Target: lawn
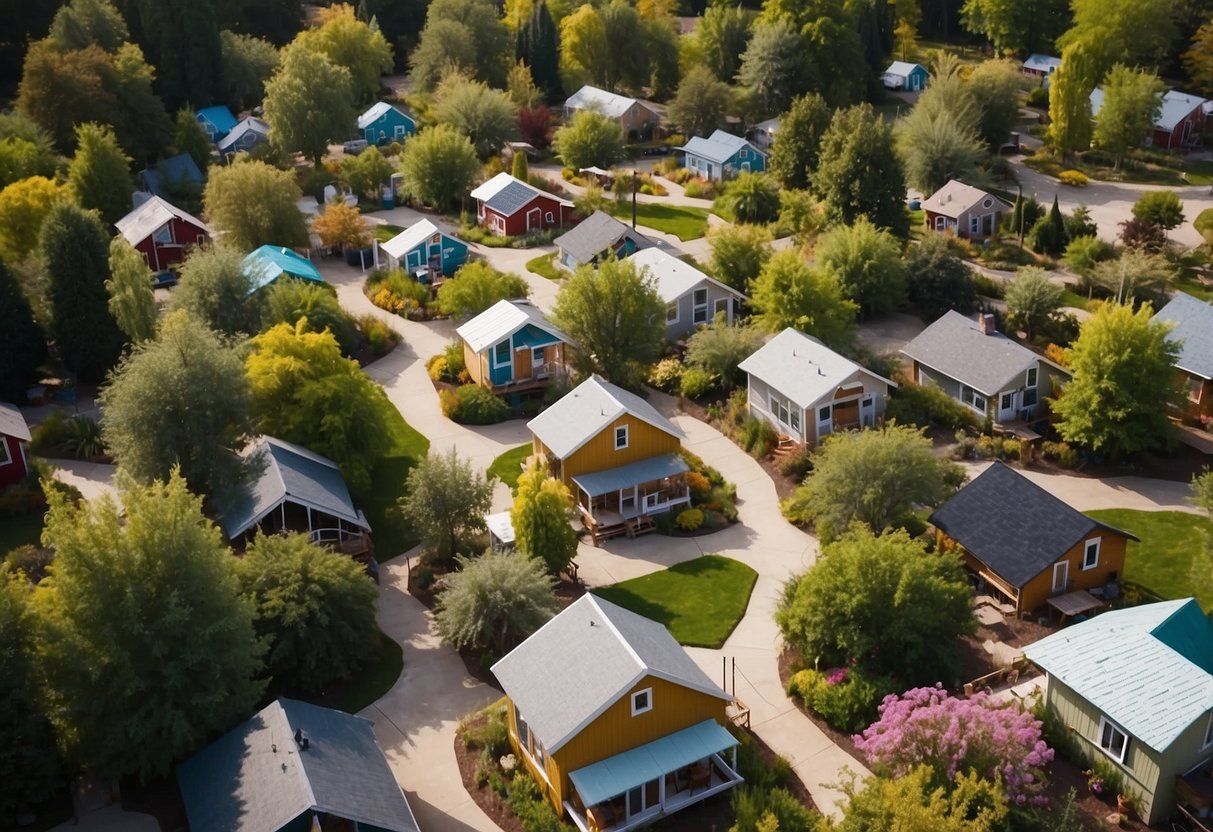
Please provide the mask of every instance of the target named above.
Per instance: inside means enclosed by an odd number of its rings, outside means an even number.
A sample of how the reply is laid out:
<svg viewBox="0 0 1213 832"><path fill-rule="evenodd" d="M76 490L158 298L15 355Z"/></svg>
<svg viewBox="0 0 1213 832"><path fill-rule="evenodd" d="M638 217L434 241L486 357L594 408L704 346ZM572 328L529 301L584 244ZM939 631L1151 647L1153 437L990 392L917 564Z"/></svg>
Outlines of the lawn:
<svg viewBox="0 0 1213 832"><path fill-rule="evenodd" d="M38 545L43 525L43 516L41 512L29 515L0 519L0 561L9 551L24 545Z"/></svg>
<svg viewBox="0 0 1213 832"><path fill-rule="evenodd" d="M638 203L636 207L637 211L637 223L664 233L672 234L683 241L700 238L706 235L708 211L701 208L652 203ZM630 221L632 207L630 202L623 203L613 201L609 203L609 211L615 216L626 221Z"/></svg>
<svg viewBox="0 0 1213 832"><path fill-rule="evenodd" d="M526 263L526 268L531 272L547 279L557 281L561 279L562 275L560 271L554 266L555 251L535 258Z"/></svg>
<svg viewBox="0 0 1213 832"><path fill-rule="evenodd" d="M744 563L717 555L707 555L674 566L668 569L592 591L596 595L665 625L680 645L720 649L744 614L758 574Z"/></svg>
<svg viewBox="0 0 1213 832"><path fill-rule="evenodd" d="M1064 307L1072 307L1086 310L1091 303L1091 300L1085 296L1078 294L1067 288L1063 292L1061 304Z"/></svg>
<svg viewBox="0 0 1213 832"><path fill-rule="evenodd" d="M429 441L407 423L381 390L376 390L378 403L383 412L386 429L384 455L372 471L370 492L356 496L373 530L377 561L386 561L412 548L420 541L403 522L396 508L398 500L405 493L405 484L409 470L428 454Z"/></svg>
<svg viewBox="0 0 1213 832"><path fill-rule="evenodd" d="M400 226L389 224L379 224L374 226L373 233L374 238L379 242L384 243L388 242L404 229Z"/></svg>
<svg viewBox="0 0 1213 832"><path fill-rule="evenodd" d="M517 489L517 482L522 470L521 466L532 452L532 445L528 443L507 451L495 459L488 469L488 475L497 477L513 491Z"/></svg>
<svg viewBox="0 0 1213 832"><path fill-rule="evenodd" d="M1158 512L1123 509L1111 509L1086 512L1093 518L1133 533L1141 539L1141 544L1129 541L1123 578L1129 583L1141 586L1144 595L1172 599L1194 596L1207 612L1213 609L1213 522L1202 516L1183 512L1165 511Z"/></svg>

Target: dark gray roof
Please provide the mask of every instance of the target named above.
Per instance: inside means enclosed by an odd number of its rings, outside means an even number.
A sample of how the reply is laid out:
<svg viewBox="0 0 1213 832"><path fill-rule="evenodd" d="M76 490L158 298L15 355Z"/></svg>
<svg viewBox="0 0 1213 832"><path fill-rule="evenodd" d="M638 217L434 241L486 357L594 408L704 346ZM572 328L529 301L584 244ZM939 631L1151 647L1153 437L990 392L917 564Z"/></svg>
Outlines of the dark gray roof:
<svg viewBox="0 0 1213 832"><path fill-rule="evenodd" d="M919 363L936 370L986 395L992 396L1007 387L1015 377L1044 359L1001 333L982 334L978 322L952 310L928 327L900 351Z"/></svg>
<svg viewBox="0 0 1213 832"><path fill-rule="evenodd" d="M959 543L972 555L1014 586L1020 588L1050 566L1094 529L1101 528L1137 540L1132 535L1089 518L1002 463L996 462L931 515L930 522Z"/></svg>
<svg viewBox="0 0 1213 832"><path fill-rule="evenodd" d="M394 832L418 832L418 825L377 741L370 720L282 697L177 767L177 777L192 832L275 832L310 809ZM297 730L308 740L304 750L293 739Z"/></svg>
<svg viewBox="0 0 1213 832"><path fill-rule="evenodd" d="M508 184L485 202L487 206L506 216L512 215L534 199L538 195L538 191L524 183L516 181Z"/></svg>
<svg viewBox="0 0 1213 832"><path fill-rule="evenodd" d="M1155 319L1172 322L1171 339L1179 343L1180 351L1176 366L1180 369L1206 379L1213 379L1213 306L1183 292L1179 292L1155 315Z"/></svg>
<svg viewBox="0 0 1213 832"><path fill-rule="evenodd" d="M638 249L648 248L654 244L651 240L605 212L598 210L569 231L554 240L555 244L563 251L569 254L580 263L587 263L622 239L631 238Z"/></svg>

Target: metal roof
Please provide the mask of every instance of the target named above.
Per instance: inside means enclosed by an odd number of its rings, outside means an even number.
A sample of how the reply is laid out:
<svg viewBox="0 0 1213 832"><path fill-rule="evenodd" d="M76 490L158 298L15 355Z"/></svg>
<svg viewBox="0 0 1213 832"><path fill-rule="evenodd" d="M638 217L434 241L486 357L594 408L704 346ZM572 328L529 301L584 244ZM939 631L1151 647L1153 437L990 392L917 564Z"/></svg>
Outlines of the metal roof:
<svg viewBox="0 0 1213 832"><path fill-rule="evenodd" d="M690 470L689 466L679 454L670 453L652 457L629 464L593 473L576 475L572 479L588 496L593 497L614 492L636 485L655 481L686 472Z"/></svg>
<svg viewBox="0 0 1213 832"><path fill-rule="evenodd" d="M285 698L279 699L177 767L177 777L192 832L277 832L307 811L323 812L391 832L418 832L418 825L376 739L369 719ZM293 739L297 731L308 740L305 749Z"/></svg>
<svg viewBox="0 0 1213 832"><path fill-rule="evenodd" d="M1014 378L1039 362L1052 364L1001 333L983 334L977 322L951 309L906 345L901 352L922 364L989 396L995 395L1009 385Z"/></svg>
<svg viewBox="0 0 1213 832"><path fill-rule="evenodd" d="M684 437L683 432L642 398L607 382L597 375L592 375L542 413L527 423L528 429L557 457L563 459L581 447L622 415L628 413L662 431L680 438Z"/></svg>
<svg viewBox="0 0 1213 832"><path fill-rule="evenodd" d="M236 144L246 133L253 132L268 140L270 127L266 122L253 116L249 116L242 120L217 143L218 149L224 151Z"/></svg>
<svg viewBox="0 0 1213 832"><path fill-rule="evenodd" d="M744 295L731 287L712 278L697 268L664 250L656 247L650 247L634 254L629 258L637 267L646 269L662 301L668 304L675 301L706 282L710 283L738 298L745 299Z"/></svg>
<svg viewBox="0 0 1213 832"><path fill-rule="evenodd" d="M357 125L359 129L364 129L377 121L389 112L394 111L411 123L416 124L412 117L388 102L381 101L374 104L359 116L357 120Z"/></svg>
<svg viewBox="0 0 1213 832"><path fill-rule="evenodd" d="M566 109L590 109L601 113L612 119L616 119L622 116L633 104L640 103L637 99L623 96L598 88L589 85L585 85L566 100L565 105Z"/></svg>
<svg viewBox="0 0 1213 832"><path fill-rule="evenodd" d="M1131 736L1157 751L1165 751L1194 721L1205 720L1213 704L1213 625L1194 599L1188 598L1105 612L1086 621L1077 623L1024 648L1026 657L1099 710Z"/></svg>
<svg viewBox="0 0 1213 832"><path fill-rule="evenodd" d="M1061 59L1055 56L1040 54L1031 54L1023 63L1024 68L1041 72L1048 74L1061 66Z"/></svg>
<svg viewBox="0 0 1213 832"><path fill-rule="evenodd" d="M638 250L648 248L654 245L653 241L612 216L597 209L594 213L554 240L554 244L563 251L569 254L580 263L587 263L622 239L631 239L636 245Z"/></svg>
<svg viewBox="0 0 1213 832"><path fill-rule="evenodd" d="M315 282L324 283L323 277L309 259L285 247L269 245L262 245L244 258L243 269L250 282L249 294L271 284L284 274L294 277Z"/></svg>
<svg viewBox="0 0 1213 832"><path fill-rule="evenodd" d="M191 224L209 234L210 230L202 220L178 208L162 198L153 194L138 206L115 223L117 230L132 246L137 245L160 228L175 218Z"/></svg>
<svg viewBox="0 0 1213 832"><path fill-rule="evenodd" d="M644 677L651 675L730 702L731 697L714 684L662 625L591 594L585 594L491 667L505 692L549 753L555 753Z"/></svg>
<svg viewBox="0 0 1213 832"><path fill-rule="evenodd" d="M196 115L199 120L208 122L218 131L220 135L225 134L236 126L237 120L228 107L224 105L217 105L204 108L197 111Z"/></svg>
<svg viewBox="0 0 1213 832"><path fill-rule="evenodd" d="M900 61L893 61L883 73L885 75L893 75L901 77L907 77L916 69L922 69L924 73L928 72L926 68L919 64L915 63Z"/></svg>
<svg viewBox="0 0 1213 832"><path fill-rule="evenodd" d="M7 403L0 402L0 435L10 436L26 442L32 441L31 434L27 423L21 411L14 405Z"/></svg>
<svg viewBox="0 0 1213 832"><path fill-rule="evenodd" d="M830 349L816 339L789 327L770 339L767 343L741 362L738 367L766 384L802 408L811 408L826 396L831 397L838 388L848 383L859 381L864 375L893 387L897 386L894 382L870 371Z"/></svg>
<svg viewBox="0 0 1213 832"><path fill-rule="evenodd" d="M1206 103L1206 99L1176 90L1169 90L1161 96L1158 115L1154 123L1154 128L1168 132L1173 131L1183 119ZM1089 95L1092 117L1096 117L1102 106L1104 94L1102 87L1097 87Z"/></svg>
<svg viewBox="0 0 1213 832"><path fill-rule="evenodd" d="M520 180L505 172L501 172L475 189L470 194L471 198L484 202L485 205L506 216L511 216L538 196L544 196L571 207L572 203L546 191L542 191Z"/></svg>
<svg viewBox="0 0 1213 832"><path fill-rule="evenodd" d="M680 149L692 155L720 164L727 161L743 148L748 148L761 155L765 155L743 137L733 135L717 128L708 138L697 137L692 138Z"/></svg>
<svg viewBox="0 0 1213 832"><path fill-rule="evenodd" d="M1179 369L1206 379L1213 379L1213 306L1183 292L1177 292L1172 299L1155 314L1154 319L1171 322L1173 326L1169 338L1180 345L1180 353L1176 365Z"/></svg>
<svg viewBox="0 0 1213 832"><path fill-rule="evenodd" d="M569 337L551 323L541 311L525 300L502 300L456 329L456 333L477 353L509 337L529 324L534 326L566 343L571 343Z"/></svg>
<svg viewBox="0 0 1213 832"><path fill-rule="evenodd" d="M381 249L392 257L398 259L427 240L435 234L443 233L429 219L422 219L399 233L390 240L379 244Z"/></svg>
<svg viewBox="0 0 1213 832"><path fill-rule="evenodd" d="M948 217L956 218L980 204L987 210L1007 211L1013 208L999 198L985 191L956 180L949 180L945 185L922 202L922 209ZM983 205L986 200L991 201L989 206Z"/></svg>

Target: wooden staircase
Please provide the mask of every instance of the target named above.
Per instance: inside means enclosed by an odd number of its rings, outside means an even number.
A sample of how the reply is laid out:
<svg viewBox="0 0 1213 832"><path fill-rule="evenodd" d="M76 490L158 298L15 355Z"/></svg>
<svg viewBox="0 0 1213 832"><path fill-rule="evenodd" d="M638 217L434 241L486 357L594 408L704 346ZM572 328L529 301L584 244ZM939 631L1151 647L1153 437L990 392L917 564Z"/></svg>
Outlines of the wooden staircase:
<svg viewBox="0 0 1213 832"><path fill-rule="evenodd" d="M624 521L627 528L627 534L629 538L634 538L638 536L656 531L656 523L649 517L646 515L630 519Z"/></svg>
<svg viewBox="0 0 1213 832"><path fill-rule="evenodd" d="M796 441L789 436L783 435L779 435L776 446L772 451L772 456L777 459L785 458L797 452L800 446Z"/></svg>

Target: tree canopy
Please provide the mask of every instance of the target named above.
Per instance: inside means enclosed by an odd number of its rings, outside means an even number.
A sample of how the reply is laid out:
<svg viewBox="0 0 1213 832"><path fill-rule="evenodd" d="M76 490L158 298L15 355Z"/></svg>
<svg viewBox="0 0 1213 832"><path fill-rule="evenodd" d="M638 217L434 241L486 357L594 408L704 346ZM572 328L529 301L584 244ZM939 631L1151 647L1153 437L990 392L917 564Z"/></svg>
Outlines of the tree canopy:
<svg viewBox="0 0 1213 832"><path fill-rule="evenodd" d="M449 559L455 556L470 534L485 530L484 515L491 506L493 485L478 471L473 471L470 461L460 458L452 446L446 454L432 453L426 459L409 471L406 495L400 501L401 512L407 522L412 524L424 541L433 547L440 558Z"/></svg>
<svg viewBox="0 0 1213 832"><path fill-rule="evenodd" d="M110 278L104 283L108 296L108 308L118 326L133 344L149 340L155 336L157 312L152 282L153 276L142 255L131 246L122 235L117 235L110 241L109 252Z"/></svg>
<svg viewBox="0 0 1213 832"><path fill-rule="evenodd" d="M76 152L68 168L68 180L79 204L84 208L96 210L107 224L112 224L129 212L132 181L128 165L130 160L119 146L111 128L94 124L84 124L76 128Z"/></svg>
<svg viewBox="0 0 1213 832"><path fill-rule="evenodd" d="M355 118L351 75L349 70L331 60L325 53L299 42L283 50L278 70L265 85L264 118L270 128L270 138L273 145L285 152L300 152L318 166L330 143L342 141L348 136Z"/></svg>
<svg viewBox="0 0 1213 832"><path fill-rule="evenodd" d="M669 118L687 136L708 136L715 130L724 126L732 101L731 87L718 79L706 66L698 65L691 68L683 77L676 94L670 103L668 109Z"/></svg>
<svg viewBox="0 0 1213 832"><path fill-rule="evenodd" d="M405 187L412 196L424 203L437 209L450 208L460 204L481 167L474 148L468 137L449 125L441 124L423 129L406 143L401 160L401 170L404 175Z"/></svg>
<svg viewBox="0 0 1213 832"><path fill-rule="evenodd" d="M0 353L6 357L0 364L0 398L12 401L21 401L30 385L38 380L40 370L47 357L47 345L45 336L35 320L32 308L17 279L9 270L2 259L0 261Z"/></svg>
<svg viewBox="0 0 1213 832"><path fill-rule="evenodd" d="M1000 784L983 773L961 773L953 789L933 785L931 771L928 766L917 766L900 778L874 777L865 781L861 790L852 785L846 788L848 799L841 820L824 819L818 832L899 832L903 830L929 829L935 832L997 832L1005 827L1009 806ZM1082 826L1050 826L1058 832L1067 832Z"/></svg>
<svg viewBox="0 0 1213 832"><path fill-rule="evenodd" d="M294 247L307 246L308 236L305 221L296 204L302 195L293 175L259 161L247 161L217 168L211 172L204 194L204 209L208 221L214 229L223 233L225 244L242 251L250 251L264 244Z"/></svg>
<svg viewBox="0 0 1213 832"><path fill-rule="evenodd" d="M878 229L865 217L861 217L851 226L836 226L819 236L816 251L816 264L836 279L847 297L858 305L862 314L868 316L887 314L902 307L906 298L906 274L901 258L901 243L887 231Z"/></svg>
<svg viewBox="0 0 1213 832"><path fill-rule="evenodd" d="M456 274L455 279L444 282L438 292L438 303L440 311L461 320L470 319L504 299L524 299L530 292L525 280L517 274L498 271L484 261L476 261L463 265Z"/></svg>
<svg viewBox="0 0 1213 832"><path fill-rule="evenodd" d="M428 7L425 26L421 33L417 48L410 54L411 80L421 91L431 91L449 70L470 71L473 77L495 87L504 86L508 66L507 54L511 46L511 34L499 17L497 9L490 0L433 0Z"/></svg>
<svg viewBox="0 0 1213 832"><path fill-rule="evenodd" d="M436 123L450 125L468 137L480 158L485 158L500 153L505 144L517 136L518 108L503 91L489 88L484 82L471 80L458 74L451 74L442 80L435 93L435 103L432 113Z"/></svg>
<svg viewBox="0 0 1213 832"><path fill-rule="evenodd" d="M780 128L775 137L768 164L768 170L785 188L802 189L809 187L818 164L822 136L830 124L831 113L823 98L815 93L798 97L792 101L790 108L780 118Z"/></svg>
<svg viewBox="0 0 1213 832"><path fill-rule="evenodd" d="M577 535L570 522L573 503L568 487L560 479L549 477L538 462L533 464L520 475L511 514L511 519L515 535L515 543L519 551L542 562L548 574L556 576L567 570L577 553Z"/></svg>
<svg viewBox="0 0 1213 832"><path fill-rule="evenodd" d="M1069 26L1069 3L1063 0L967 0L962 7L962 21L967 30L983 34L1001 54L1012 54L1051 51L1055 39Z"/></svg>
<svg viewBox="0 0 1213 832"><path fill-rule="evenodd" d="M750 40L753 12L741 6L722 0L712 0L701 17L693 36L706 66L723 82L730 83L735 79L741 66L741 58L745 54Z"/></svg>
<svg viewBox="0 0 1213 832"><path fill-rule="evenodd" d="M320 8L316 25L301 32L295 41L296 45L324 54L333 64L345 68L350 74L352 94L356 103L369 104L379 96L380 77L393 69L392 50L375 22L367 23L357 17L354 6L346 3L338 3L331 6Z"/></svg>
<svg viewBox="0 0 1213 832"><path fill-rule="evenodd" d="M125 21L116 7L106 0L72 0L57 10L51 24L49 35L57 48L64 51L83 49L94 44L107 52L114 52L129 39L130 34Z"/></svg>
<svg viewBox="0 0 1213 832"><path fill-rule="evenodd" d="M623 159L625 135L619 123L594 110L578 110L568 122L556 130L554 139L555 151L565 166L577 169L592 166L607 168Z"/></svg>
<svg viewBox="0 0 1213 832"><path fill-rule="evenodd" d="M784 19L771 22L760 22L754 26L736 77L737 83L748 91L759 114L763 116L774 115L786 111L794 98L808 91L811 85L811 71L805 59L801 40L794 27Z"/></svg>
<svg viewBox="0 0 1213 832"><path fill-rule="evenodd" d="M751 304L758 313L757 323L768 331L777 333L787 327L792 327L817 338L830 347L839 348L849 343L854 332L857 305L846 298L836 278L819 268L811 267L797 250L787 249L770 256L753 284Z"/></svg>
<svg viewBox="0 0 1213 832"><path fill-rule="evenodd" d="M762 225L741 225L718 226L708 234L712 252L710 264L711 272L716 278L743 293L749 294L752 282L756 279L772 253L769 245L772 240L771 232Z"/></svg>
<svg viewBox="0 0 1213 832"><path fill-rule="evenodd" d="M260 104L265 94L265 84L273 75L279 64L279 51L272 43L257 37L224 30L220 34L222 61L221 83L225 99L230 106L239 108L252 107Z"/></svg>
<svg viewBox="0 0 1213 832"><path fill-rule="evenodd" d="M1049 99L1049 117L1048 142L1057 153L1068 160L1075 152L1086 150L1090 143L1092 128L1089 97L1096 85L1100 74L1096 48L1083 41L1077 41L1062 50L1060 68L1051 76Z"/></svg>
<svg viewBox="0 0 1213 832"><path fill-rule="evenodd" d="M1129 150L1140 145L1156 120L1160 110L1164 86L1154 73L1131 68L1118 64L1112 68L1104 79L1102 103L1095 117L1092 138L1095 146L1112 154L1115 169L1119 169L1124 156Z"/></svg>
<svg viewBox="0 0 1213 832"><path fill-rule="evenodd" d="M1065 291L1061 286L1054 284L1047 273L1039 267L1025 267L1018 272L1013 280L1007 285L1005 297L1009 315L1016 326L1023 327L1029 340L1044 327L1050 317L1062 306Z"/></svg>
<svg viewBox="0 0 1213 832"><path fill-rule="evenodd" d="M435 615L438 631L443 641L459 650L469 648L489 652L498 657L537 630L560 609L553 592L554 580L545 574L542 560L508 553L488 552L473 559L459 558L460 570L446 576L446 587L439 595Z"/></svg>
<svg viewBox="0 0 1213 832"><path fill-rule="evenodd" d="M828 218L837 222L852 223L861 215L866 215L877 227L886 228L899 236L908 234L908 220L905 208L905 177L894 146L892 129L867 104L835 111L829 126L822 136L818 168L813 179L813 188L822 198Z"/></svg>
<svg viewBox="0 0 1213 832"><path fill-rule="evenodd" d="M69 188L43 176L34 176L14 182L0 191L0 256L9 262L18 263L23 260L37 247L40 231L47 218L56 206L71 202L71 194Z"/></svg>
<svg viewBox="0 0 1213 832"><path fill-rule="evenodd" d="M260 330L263 296L258 292L252 292L254 283L245 272L242 253L225 245L194 249L180 266L179 283L171 295L170 308L183 310L212 329L225 335L254 334Z"/></svg>
<svg viewBox="0 0 1213 832"><path fill-rule="evenodd" d="M929 234L917 246L911 247L905 261L908 295L910 301L926 321L933 322L952 308L966 316L977 309L977 294L972 269L952 250L951 243L945 235Z"/></svg>

